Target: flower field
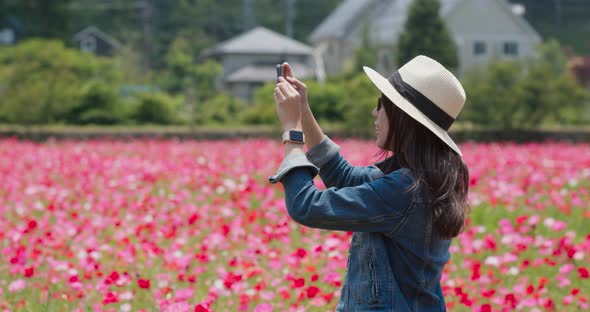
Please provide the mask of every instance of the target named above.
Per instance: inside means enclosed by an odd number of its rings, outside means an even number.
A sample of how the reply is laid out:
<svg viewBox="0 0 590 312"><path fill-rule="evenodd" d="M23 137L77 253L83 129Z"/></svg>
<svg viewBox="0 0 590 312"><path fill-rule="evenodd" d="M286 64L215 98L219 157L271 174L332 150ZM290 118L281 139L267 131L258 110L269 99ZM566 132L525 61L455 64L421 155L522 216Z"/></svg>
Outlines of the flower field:
<svg viewBox="0 0 590 312"><path fill-rule="evenodd" d="M351 233L309 229L294 223L285 211L281 184L271 185L266 180L278 167L284 154L279 141L263 140L195 142L159 141L114 142L102 141L33 143L3 138L0 142L0 237L2 256L0 263L0 311L334 311L345 271ZM445 270L442 282L448 309L454 311L590 311L590 144L553 143L520 145L468 143L461 145L471 176L469 228L452 244L452 258ZM336 140L349 162L356 165L367 165L375 162L377 149L371 141Z"/></svg>

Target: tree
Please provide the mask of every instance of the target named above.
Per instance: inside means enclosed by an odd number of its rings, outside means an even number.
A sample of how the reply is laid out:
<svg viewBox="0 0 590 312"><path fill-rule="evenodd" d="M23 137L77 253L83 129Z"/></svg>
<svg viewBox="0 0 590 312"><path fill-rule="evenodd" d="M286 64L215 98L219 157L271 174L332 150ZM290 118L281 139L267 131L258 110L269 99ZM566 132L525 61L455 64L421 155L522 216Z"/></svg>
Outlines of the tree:
<svg viewBox="0 0 590 312"><path fill-rule="evenodd" d="M513 61L501 61L493 63L484 68L468 73L464 76L463 83L467 96L467 102L459 119L482 125L505 129L514 128L533 128L552 124L564 125L584 122L584 110L589 98L588 94L575 80L567 69L566 62L559 45L556 41L550 41L538 47L537 57L523 62Z"/></svg>
<svg viewBox="0 0 590 312"><path fill-rule="evenodd" d="M457 48L450 34L444 21L439 15L440 7L440 2L437 0L414 0L413 4L410 6L406 23L398 41L397 58L397 62L399 66L404 64L418 55L426 55L436 60L448 68L453 69L457 69L459 64L457 53Z"/></svg>
<svg viewBox="0 0 590 312"><path fill-rule="evenodd" d="M71 110L78 105L88 85L98 82L104 82L116 89L120 82L119 74L110 60L96 57L90 54L71 49L66 49L61 41L35 39L31 39L10 47L0 49L0 86L2 86L2 101L0 101L0 119L6 122L31 124L50 123L62 121Z"/></svg>

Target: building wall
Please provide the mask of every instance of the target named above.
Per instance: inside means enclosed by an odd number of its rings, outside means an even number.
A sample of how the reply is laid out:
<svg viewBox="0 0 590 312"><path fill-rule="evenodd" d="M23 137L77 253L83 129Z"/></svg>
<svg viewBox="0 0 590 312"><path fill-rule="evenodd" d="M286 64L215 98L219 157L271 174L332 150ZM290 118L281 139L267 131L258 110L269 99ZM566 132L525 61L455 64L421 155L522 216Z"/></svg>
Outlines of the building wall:
<svg viewBox="0 0 590 312"><path fill-rule="evenodd" d="M497 1L481 0L474 0L470 1L463 1L461 5L454 9L446 18L448 26L456 41L461 65L461 72L477 66L483 65L497 59L522 59L533 55L536 47L540 42L539 38L518 23L510 16L504 10Z"/></svg>
<svg viewBox="0 0 590 312"><path fill-rule="evenodd" d="M536 47L540 42L539 38L522 26L504 10L496 0L471 0L463 1L445 18L450 31L457 44L460 63L461 67L458 71L461 73L478 66L484 65L495 59L504 59L523 58L533 55ZM330 47L324 54L324 62L327 74L332 75L340 73L344 68L346 61L350 60L361 41L360 25L356 30L351 32L343 39L323 40L315 44L316 49L320 44L326 44ZM378 57L379 63L376 70L383 74L389 73L398 66L395 62L396 41L380 48ZM485 51L479 54L475 53L475 44L485 45ZM516 45L516 55L505 53L505 44L509 44L508 51L513 51Z"/></svg>
<svg viewBox="0 0 590 312"><path fill-rule="evenodd" d="M339 73L343 71L346 61L352 59L354 52L354 48L353 44L343 40L331 39L326 39L319 42L316 46L325 45L325 50L323 54L323 59L326 72L327 75L334 75Z"/></svg>
<svg viewBox="0 0 590 312"><path fill-rule="evenodd" d="M235 72L235 71L248 65L261 64L277 64L283 61L296 62L312 65L312 59L311 55L274 55L270 54L266 55L258 54L229 54L223 56L221 62L223 69L223 76L225 77Z"/></svg>

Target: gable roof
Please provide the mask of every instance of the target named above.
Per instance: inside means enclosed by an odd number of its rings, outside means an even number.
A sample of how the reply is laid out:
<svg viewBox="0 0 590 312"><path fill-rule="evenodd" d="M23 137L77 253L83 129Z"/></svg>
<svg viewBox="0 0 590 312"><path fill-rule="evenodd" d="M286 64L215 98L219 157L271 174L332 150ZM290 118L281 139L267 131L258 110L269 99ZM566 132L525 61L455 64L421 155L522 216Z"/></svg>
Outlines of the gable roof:
<svg viewBox="0 0 590 312"><path fill-rule="evenodd" d="M103 40L112 46L118 49L122 47L121 43L120 43L112 37L98 29L96 26L89 26L87 27L81 31L75 34L73 38L74 41L80 41L84 39L84 38L88 36L93 35Z"/></svg>
<svg viewBox="0 0 590 312"><path fill-rule="evenodd" d="M366 15L373 21L375 21L371 27L371 34L376 39L378 38L391 37L393 32L397 33L402 29L406 19L408 9L413 0L345 0L342 4L325 19L320 24L310 35L310 41L313 42L326 38L340 38L349 33L358 24L358 19ZM454 6L461 0L441 0L441 12L443 16L449 13Z"/></svg>
<svg viewBox="0 0 590 312"><path fill-rule="evenodd" d="M500 8L504 10L508 15L512 17L516 24L524 30L534 36L536 40L540 42L542 39L539 33L522 17L515 14L507 2L503 0L497 0L495 1L500 7Z"/></svg>
<svg viewBox="0 0 590 312"><path fill-rule="evenodd" d="M351 25L364 13L367 11L370 5L374 4L375 0L345 0L326 18L313 30L310 36L310 41L313 42L328 37L334 37L339 38L346 34Z"/></svg>
<svg viewBox="0 0 590 312"><path fill-rule="evenodd" d="M257 27L253 29L219 44L212 49L205 52L203 56L209 56L221 54L282 54L311 55L313 50L311 47L288 37L263 27Z"/></svg>
<svg viewBox="0 0 590 312"><path fill-rule="evenodd" d="M378 43L392 43L396 41L404 27L408 10L414 0L346 0L333 12L314 30L310 36L310 42L317 42L323 39L330 38L340 39L348 34L358 26L359 18L367 17L371 22L370 29L371 39ZM496 1L503 10L524 30L539 39L540 37L537 32L521 17L514 14L505 0L485 0L488 1ZM463 0L440 0L441 8L440 14L443 18L449 15Z"/></svg>

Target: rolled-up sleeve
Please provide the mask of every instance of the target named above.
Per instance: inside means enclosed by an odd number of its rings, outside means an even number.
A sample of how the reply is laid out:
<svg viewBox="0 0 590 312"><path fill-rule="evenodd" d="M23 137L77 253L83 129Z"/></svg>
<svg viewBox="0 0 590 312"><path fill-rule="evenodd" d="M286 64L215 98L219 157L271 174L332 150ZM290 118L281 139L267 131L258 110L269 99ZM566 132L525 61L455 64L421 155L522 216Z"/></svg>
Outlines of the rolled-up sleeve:
<svg viewBox="0 0 590 312"><path fill-rule="evenodd" d="M340 146L333 142L328 136L324 135L322 141L307 152L306 155L310 162L319 168L319 173L325 185L329 187L334 187L341 188L343 187L359 185L365 182L369 182L383 176L383 172L378 168L374 166L352 166L344 159L340 153Z"/></svg>
<svg viewBox="0 0 590 312"><path fill-rule="evenodd" d="M381 232L388 235L395 233L407 219L411 211L413 194L408 189L412 182L406 174L393 173L371 182L364 183L357 186L341 188L340 189L332 187L322 191L318 190L313 182L313 175L310 171L297 169L286 174L282 180L285 190L285 199L288 212L292 219L301 224L309 227L333 230L367 232Z"/></svg>
<svg viewBox="0 0 590 312"><path fill-rule="evenodd" d="M269 177L269 182L273 184L278 182L288 173L292 170L296 168L307 168L312 177L315 177L319 171L319 168L309 161L303 153L294 153L286 156L283 160L279 168L275 174Z"/></svg>

